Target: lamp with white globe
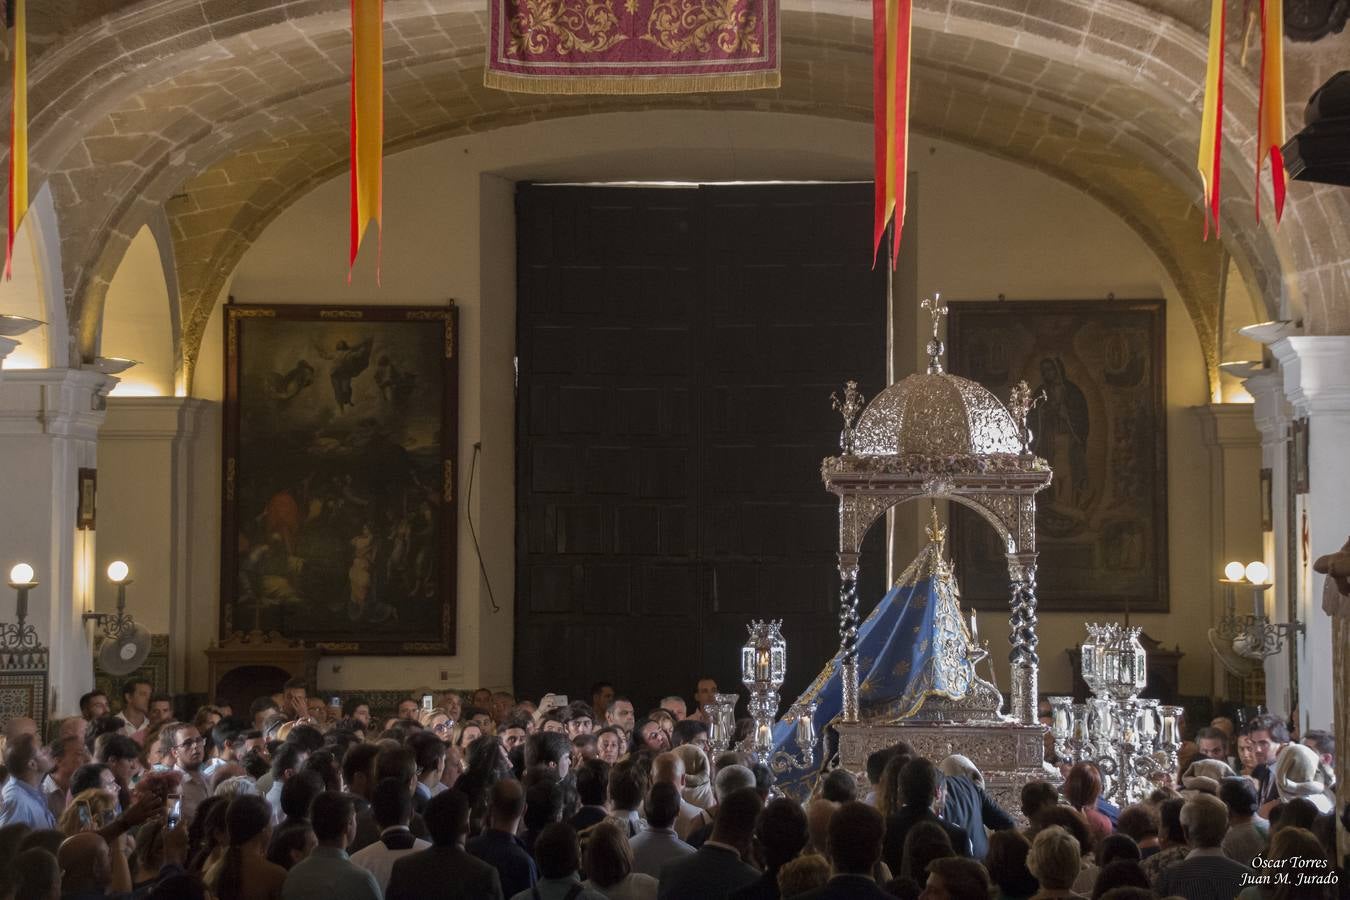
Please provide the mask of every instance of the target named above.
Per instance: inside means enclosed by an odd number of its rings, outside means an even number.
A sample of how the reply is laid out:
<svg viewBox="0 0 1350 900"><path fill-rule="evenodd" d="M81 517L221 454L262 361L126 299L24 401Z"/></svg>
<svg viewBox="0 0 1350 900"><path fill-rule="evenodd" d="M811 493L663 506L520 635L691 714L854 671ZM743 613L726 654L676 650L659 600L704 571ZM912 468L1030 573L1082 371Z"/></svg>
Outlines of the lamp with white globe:
<svg viewBox="0 0 1350 900"><path fill-rule="evenodd" d="M1265 593L1273 587L1268 566L1263 561L1257 560L1244 564L1237 561L1229 562L1224 569L1224 578L1219 580L1224 586L1226 595L1225 614L1213 632L1227 642L1240 642L1245 653L1266 658L1282 651L1286 638L1292 642L1294 635L1304 631L1304 624L1298 621L1271 623L1266 614ZM1246 587L1252 591L1252 615L1240 616L1236 613L1234 595L1238 587Z"/></svg>
<svg viewBox="0 0 1350 900"><path fill-rule="evenodd" d="M100 668L113 675L124 675L133 672L144 662L150 651L151 634L145 627L135 622L134 618L126 612L126 589L132 582L130 566L124 561L115 559L105 569L108 579L118 588L115 613L87 612L83 617L86 621L93 620L101 630L103 637L98 643L95 652Z"/></svg>
<svg viewBox="0 0 1350 900"><path fill-rule="evenodd" d="M87 612L83 617L86 621L94 620L108 637L115 639L131 632L136 626L134 619L125 611L127 586L132 583L129 566L125 561L115 560L106 567L107 578L117 587L116 613Z"/></svg>
<svg viewBox="0 0 1350 900"><path fill-rule="evenodd" d="M0 650L37 650L39 645L36 627L26 622L29 592L38 585L34 568L26 562L20 562L12 567L9 573L9 586L17 593L15 623L0 623Z"/></svg>

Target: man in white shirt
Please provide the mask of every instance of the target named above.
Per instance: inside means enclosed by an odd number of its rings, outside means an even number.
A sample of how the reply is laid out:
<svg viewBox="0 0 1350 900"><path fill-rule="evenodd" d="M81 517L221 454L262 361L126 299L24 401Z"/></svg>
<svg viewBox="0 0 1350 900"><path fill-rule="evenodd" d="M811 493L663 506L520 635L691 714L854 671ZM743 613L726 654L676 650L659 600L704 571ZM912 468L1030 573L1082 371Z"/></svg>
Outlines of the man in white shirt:
<svg viewBox="0 0 1350 900"><path fill-rule="evenodd" d="M629 841L633 854L633 871L659 878L661 868L668 863L694 853L694 848L684 842L677 834L674 826L682 801L677 786L668 782L658 782L652 786L644 805L647 827Z"/></svg>
<svg viewBox="0 0 1350 900"><path fill-rule="evenodd" d="M54 818L59 819L70 800L69 789L71 779L77 769L89 761L89 754L83 742L73 737L60 738L52 745L51 754L55 764L44 778L41 786L49 808Z"/></svg>
<svg viewBox="0 0 1350 900"><path fill-rule="evenodd" d="M673 752L665 752L656 757L652 765L652 784L667 783L674 785L679 795L679 809L674 824L674 831L682 842L693 832L707 824L711 819L703 809L685 800L682 795L685 785L685 766L679 755Z"/></svg>
<svg viewBox="0 0 1350 900"><path fill-rule="evenodd" d="M386 778L377 786L372 799L372 812L381 830L379 840L352 854L351 862L371 873L378 883L382 894L386 891L394 863L400 858L414 852L428 848L431 843L414 837L409 828L413 807L412 796L407 785L394 778Z"/></svg>
<svg viewBox="0 0 1350 900"><path fill-rule="evenodd" d="M146 731L150 725L149 706L153 688L149 681L141 678L131 678L122 686L122 709L118 714L126 724L120 733L143 745Z"/></svg>

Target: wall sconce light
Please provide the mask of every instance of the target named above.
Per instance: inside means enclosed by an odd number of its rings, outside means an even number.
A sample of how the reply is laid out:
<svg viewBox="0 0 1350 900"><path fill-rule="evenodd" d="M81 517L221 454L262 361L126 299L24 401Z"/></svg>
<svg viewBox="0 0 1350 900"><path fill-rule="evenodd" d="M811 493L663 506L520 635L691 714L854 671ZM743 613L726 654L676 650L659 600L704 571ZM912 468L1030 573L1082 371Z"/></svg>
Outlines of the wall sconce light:
<svg viewBox="0 0 1350 900"><path fill-rule="evenodd" d="M106 570L107 578L117 586L116 613L87 612L82 615L85 621L94 621L107 637L116 640L131 633L138 627L132 617L125 612L126 602L126 588L132 581L128 564L120 559L109 564Z"/></svg>
<svg viewBox="0 0 1350 900"><path fill-rule="evenodd" d="M1245 565L1238 561L1229 562L1224 569L1224 577L1219 582L1225 586L1225 613L1214 632L1224 640L1234 642L1234 647L1246 655L1266 657L1282 652L1285 640L1294 641L1294 635L1306 631L1303 622L1272 623L1268 621L1265 610L1265 594L1273 585L1269 580L1269 570L1264 562L1257 560ZM1240 616L1236 613L1236 589L1246 587L1252 590L1253 610L1252 615Z"/></svg>
<svg viewBox="0 0 1350 900"><path fill-rule="evenodd" d="M120 357L96 357L91 365L95 370L104 375L115 376L139 364L139 361Z"/></svg>
<svg viewBox="0 0 1350 900"><path fill-rule="evenodd" d="M19 336L33 329L46 323L40 320L14 315L0 314L0 337L7 337L11 338Z"/></svg>
<svg viewBox="0 0 1350 900"><path fill-rule="evenodd" d="M35 626L27 623L29 591L37 586L36 573L30 564L22 562L12 567L9 574L9 586L16 591L16 621L12 623L0 623L0 650L9 651L40 649Z"/></svg>

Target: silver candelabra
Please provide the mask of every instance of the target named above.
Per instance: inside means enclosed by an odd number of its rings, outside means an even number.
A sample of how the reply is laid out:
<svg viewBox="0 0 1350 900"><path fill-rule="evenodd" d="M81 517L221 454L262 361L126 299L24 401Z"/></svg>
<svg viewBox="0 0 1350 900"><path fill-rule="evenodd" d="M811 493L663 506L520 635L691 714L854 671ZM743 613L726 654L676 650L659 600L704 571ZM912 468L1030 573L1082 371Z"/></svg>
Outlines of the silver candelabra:
<svg viewBox="0 0 1350 900"><path fill-rule="evenodd" d="M1139 641L1140 627L1088 624L1088 638L1082 646L1082 676L1094 694L1086 703L1076 704L1071 697L1050 697L1056 753L1063 759L1094 764L1102 774L1104 795L1121 807L1142 799L1152 790L1154 777L1176 771L1180 737L1181 707L1162 705L1156 700L1139 698L1138 693L1146 686L1146 653Z"/></svg>
<svg viewBox="0 0 1350 900"><path fill-rule="evenodd" d="M736 748L754 756L757 762L767 764L775 774L815 766L815 735L813 719L817 703L792 704L786 718L794 724L798 750L796 754L774 749L773 728L780 703L779 691L786 673L787 645L781 633L781 620L763 621L755 620L748 625L749 638L741 650L741 678L749 692L747 704L754 729ZM710 728L709 741L715 751L728 750L735 741L735 707L739 697L734 694L717 694L709 705Z"/></svg>

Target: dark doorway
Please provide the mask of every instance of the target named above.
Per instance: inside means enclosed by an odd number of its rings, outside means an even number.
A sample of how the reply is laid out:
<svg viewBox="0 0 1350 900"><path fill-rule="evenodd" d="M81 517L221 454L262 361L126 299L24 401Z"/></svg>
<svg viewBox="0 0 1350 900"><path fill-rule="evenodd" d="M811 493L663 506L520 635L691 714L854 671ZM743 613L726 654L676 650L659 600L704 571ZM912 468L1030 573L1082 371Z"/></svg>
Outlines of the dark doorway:
<svg viewBox="0 0 1350 900"><path fill-rule="evenodd" d="M698 676L714 676L723 691L739 693L738 652L752 618L781 618L790 653L784 706L818 673L837 647L837 505L819 481L820 460L836 452L841 423L828 398L852 377L870 398L885 385L887 282L884 265L872 270L870 250L871 184L662 187L522 186L518 192L518 354L515 681L518 692L535 699L548 690L587 700L591 682L609 679L644 712L669 692L691 698ZM873 529L862 566L864 611L884 592L883 528Z"/></svg>
<svg viewBox="0 0 1350 900"><path fill-rule="evenodd" d="M230 704L236 716L252 722L249 709L253 701L260 697L282 692L285 682L292 677L291 673L277 666L263 665L246 665L233 668L220 677L211 697L223 699Z"/></svg>

